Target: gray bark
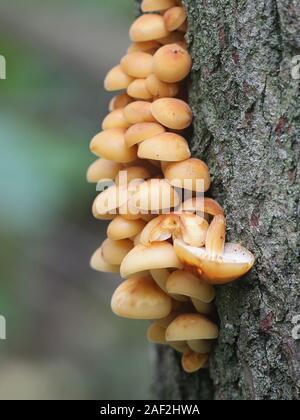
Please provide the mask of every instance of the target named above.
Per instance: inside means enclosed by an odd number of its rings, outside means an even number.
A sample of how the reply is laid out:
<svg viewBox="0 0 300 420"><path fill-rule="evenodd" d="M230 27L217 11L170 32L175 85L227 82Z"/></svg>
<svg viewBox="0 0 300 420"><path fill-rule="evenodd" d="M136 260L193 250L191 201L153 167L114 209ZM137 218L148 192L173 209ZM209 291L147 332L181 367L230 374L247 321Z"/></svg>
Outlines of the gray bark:
<svg viewBox="0 0 300 420"><path fill-rule="evenodd" d="M213 187L209 193L224 206L228 223L228 240L241 242L257 256L256 266L249 275L235 283L217 288L216 306L220 320L220 338L211 359L209 372L186 375L181 372L178 358L170 349L159 349L157 360L156 396L165 399L222 399L229 400L300 399L300 342L292 337L293 317L300 314L299 242L299 155L300 123L299 80L294 80L291 74L293 57L300 53L300 5L298 0L185 0L189 22L188 43L194 63L189 85L190 103L194 113L194 132L190 139L193 155L207 161L213 176Z"/></svg>

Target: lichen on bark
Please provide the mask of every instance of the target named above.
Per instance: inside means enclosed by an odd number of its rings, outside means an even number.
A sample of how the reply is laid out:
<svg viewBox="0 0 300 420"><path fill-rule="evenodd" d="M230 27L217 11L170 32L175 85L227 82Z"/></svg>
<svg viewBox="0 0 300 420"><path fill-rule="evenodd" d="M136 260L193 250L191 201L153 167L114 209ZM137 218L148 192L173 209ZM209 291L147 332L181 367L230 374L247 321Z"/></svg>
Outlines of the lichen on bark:
<svg viewBox="0 0 300 420"><path fill-rule="evenodd" d="M188 13L189 30L187 36L193 63L189 84L189 96L194 115L193 135L190 140L193 155L207 161L213 177L213 185L210 194L224 206L227 217L227 238L242 243L254 253L257 259L255 267L249 275L235 283L217 288L216 304L220 321L220 336L210 363L210 370L188 376L180 372L179 359L170 349L159 349L156 370L156 396L165 399L224 399L228 400L300 399L300 342L292 337L293 317L300 314L299 238L299 203L300 185L299 174L300 118L299 79L292 77L292 58L300 53L300 4L298 0L184 0Z"/></svg>

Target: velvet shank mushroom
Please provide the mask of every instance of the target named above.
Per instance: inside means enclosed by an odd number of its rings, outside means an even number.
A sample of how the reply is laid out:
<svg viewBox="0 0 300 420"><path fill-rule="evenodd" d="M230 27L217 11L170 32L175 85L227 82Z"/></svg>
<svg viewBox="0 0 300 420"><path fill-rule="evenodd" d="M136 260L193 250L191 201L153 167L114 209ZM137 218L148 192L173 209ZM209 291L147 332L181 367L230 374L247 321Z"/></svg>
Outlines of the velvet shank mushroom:
<svg viewBox="0 0 300 420"><path fill-rule="evenodd" d="M187 268L191 269L203 280L211 284L224 284L236 280L248 272L252 267L255 261L253 254L239 244L233 243L225 243L225 218L221 215L217 215L213 220L207 233L206 242L206 246L202 248L198 248L189 246L180 240L176 240L174 245L177 256Z"/></svg>
<svg viewBox="0 0 300 420"><path fill-rule="evenodd" d="M158 319L166 317L171 312L171 298L160 289L151 277L134 277L124 281L124 282L117 288L112 297L111 304L112 310L117 316L134 319Z"/></svg>
<svg viewBox="0 0 300 420"><path fill-rule="evenodd" d="M201 159L192 158L186 136L193 119L192 111L187 101L186 78L191 71L192 61L185 38L188 23L186 10L181 0L142 0L141 8L144 13L134 21L129 32L131 43L121 61L106 74L104 88L109 91L122 91L112 98L109 104L109 113L102 122L102 131L91 140L90 151L100 158L91 164L87 172L87 182L97 183L97 189L102 191L94 200L92 211L95 218L110 221L107 230L107 237L91 258L91 267L99 272L120 273L125 280L117 288L112 296L111 305L113 312L120 317L153 321L147 330L147 337L150 342L169 346L181 354L182 367L185 372L192 373L208 366L209 354L218 335L218 327L212 320L215 314L213 284L223 284L235 280L249 271L254 263L254 256L239 244L225 242L226 223L223 209L214 199L203 196L211 187L210 170Z"/></svg>

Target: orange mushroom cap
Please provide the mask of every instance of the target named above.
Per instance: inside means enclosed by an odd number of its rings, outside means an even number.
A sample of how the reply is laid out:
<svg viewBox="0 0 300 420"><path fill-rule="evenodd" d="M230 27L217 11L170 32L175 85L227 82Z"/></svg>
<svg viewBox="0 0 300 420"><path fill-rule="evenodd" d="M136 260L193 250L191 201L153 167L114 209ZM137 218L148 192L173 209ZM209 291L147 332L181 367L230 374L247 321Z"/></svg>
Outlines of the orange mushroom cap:
<svg viewBox="0 0 300 420"><path fill-rule="evenodd" d="M188 159L191 155L190 149L188 144L184 137L177 134L168 132L157 135L142 142L139 146L138 150L138 154L139 158L146 159L150 159L160 161L172 161L170 162L180 161Z"/></svg>
<svg viewBox="0 0 300 420"><path fill-rule="evenodd" d="M137 18L130 28L130 37L131 41L136 42L141 42L155 40L162 38L168 35L169 33L166 28L163 16L156 14L146 14Z"/></svg>
<svg viewBox="0 0 300 420"><path fill-rule="evenodd" d="M151 111L154 118L160 123L166 127L176 130L182 130L190 126L192 122L193 117L192 112L188 104L180 99L172 98L162 98L153 102L151 106Z"/></svg>
<svg viewBox="0 0 300 420"><path fill-rule="evenodd" d="M153 59L153 72L161 81L169 83L173 83L181 81L187 77L190 72L192 65L192 60L190 55L186 49L184 48L176 41L176 43L168 43L162 47L154 54ZM182 37L182 34L179 32L178 38Z"/></svg>
<svg viewBox="0 0 300 420"><path fill-rule="evenodd" d="M171 298L160 289L151 277L134 277L123 282L116 290L113 295L111 302L112 311L117 315L122 317L134 319L158 319L166 317L171 312Z"/></svg>

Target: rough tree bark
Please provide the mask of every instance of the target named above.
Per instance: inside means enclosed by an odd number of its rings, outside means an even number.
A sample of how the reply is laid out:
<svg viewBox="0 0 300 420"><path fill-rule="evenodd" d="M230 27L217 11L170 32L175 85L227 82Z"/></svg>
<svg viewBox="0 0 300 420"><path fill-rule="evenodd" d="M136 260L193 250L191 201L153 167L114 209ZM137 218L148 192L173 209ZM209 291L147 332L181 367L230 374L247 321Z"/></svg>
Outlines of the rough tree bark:
<svg viewBox="0 0 300 420"><path fill-rule="evenodd" d="M156 397L163 399L223 399L227 400L300 399L300 342L292 338L293 317L300 314L299 239L299 196L300 190L299 167L300 123L299 78L291 76L292 58L300 53L300 5L298 0L185 0L189 23L188 42L193 61L193 68L189 85L190 101L194 114L194 132L190 139L193 155L207 161L213 176L213 187L209 193L224 206L228 221L228 240L238 240L257 256L256 265L250 275L240 281L218 289L216 304L220 322L220 337L211 360L209 371L186 376L181 370L178 356L171 349L159 348L157 354L155 391Z"/></svg>

